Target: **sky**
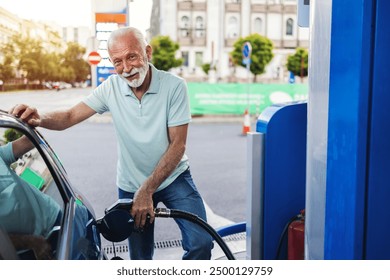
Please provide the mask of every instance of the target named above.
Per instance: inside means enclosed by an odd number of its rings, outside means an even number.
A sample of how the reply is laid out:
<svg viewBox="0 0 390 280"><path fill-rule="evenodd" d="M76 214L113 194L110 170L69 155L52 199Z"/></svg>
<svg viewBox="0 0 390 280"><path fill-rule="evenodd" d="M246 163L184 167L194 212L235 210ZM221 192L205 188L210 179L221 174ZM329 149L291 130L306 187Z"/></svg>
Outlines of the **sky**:
<svg viewBox="0 0 390 280"><path fill-rule="evenodd" d="M91 0L0 0L0 6L18 16L25 19L30 19L38 21L44 21L55 22L62 26L86 26L91 27L92 19ZM150 17L152 4L152 0L135 0L129 1L130 7L130 25L138 28L144 32L150 26Z"/></svg>

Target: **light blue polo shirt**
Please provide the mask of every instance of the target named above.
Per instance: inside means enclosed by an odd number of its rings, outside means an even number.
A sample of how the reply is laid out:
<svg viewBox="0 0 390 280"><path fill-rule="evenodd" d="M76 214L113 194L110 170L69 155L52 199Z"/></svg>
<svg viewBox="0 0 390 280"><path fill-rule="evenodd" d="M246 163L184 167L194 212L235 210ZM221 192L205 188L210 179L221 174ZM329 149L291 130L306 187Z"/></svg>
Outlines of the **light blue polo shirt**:
<svg viewBox="0 0 390 280"><path fill-rule="evenodd" d="M112 115L118 143L117 186L125 191L136 192L154 170L160 159L167 150L169 143L167 128L186 124L191 121L191 117L186 83L183 79L167 72L156 69L153 65L149 63L152 74L151 84L148 90L139 101L125 81L117 75L112 75L84 99L84 103L100 114L109 111ZM158 187L157 191L161 190L166 187L188 168L188 160L185 154L177 167L167 179Z"/></svg>

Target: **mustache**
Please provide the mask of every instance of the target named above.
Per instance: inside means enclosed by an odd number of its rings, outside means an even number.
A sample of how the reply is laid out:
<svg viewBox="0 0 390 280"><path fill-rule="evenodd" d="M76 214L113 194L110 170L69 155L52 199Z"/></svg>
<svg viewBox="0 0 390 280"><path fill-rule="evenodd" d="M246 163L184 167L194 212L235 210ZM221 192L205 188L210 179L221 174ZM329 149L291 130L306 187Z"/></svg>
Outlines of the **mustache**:
<svg viewBox="0 0 390 280"><path fill-rule="evenodd" d="M128 73L124 72L122 72L122 76L126 78L131 76L139 72L138 69L133 69L132 71Z"/></svg>

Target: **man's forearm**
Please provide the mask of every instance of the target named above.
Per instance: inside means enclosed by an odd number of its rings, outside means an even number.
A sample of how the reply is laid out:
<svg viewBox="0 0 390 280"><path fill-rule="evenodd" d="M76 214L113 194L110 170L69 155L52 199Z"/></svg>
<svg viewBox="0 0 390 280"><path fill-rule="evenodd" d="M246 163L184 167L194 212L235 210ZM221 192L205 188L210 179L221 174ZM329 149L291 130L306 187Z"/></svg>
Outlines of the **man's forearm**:
<svg viewBox="0 0 390 280"><path fill-rule="evenodd" d="M152 174L148 178L143 185L143 187L147 188L148 192L153 193L160 186L163 181L169 177L169 176L175 169L179 163L183 156L185 151L185 146L180 144L174 145L176 144L171 144L164 155L160 160Z"/></svg>
<svg viewBox="0 0 390 280"><path fill-rule="evenodd" d="M95 114L96 112L84 103L81 102L67 110L60 110L52 112L47 113L42 116L40 126L48 129L57 130L63 130L68 128L85 120Z"/></svg>
<svg viewBox="0 0 390 280"><path fill-rule="evenodd" d="M12 142L12 149L15 159L16 159L20 158L23 154L31 150L34 146L31 142L26 136L22 136L22 137Z"/></svg>
<svg viewBox="0 0 390 280"><path fill-rule="evenodd" d="M41 127L53 130L64 130L68 128L73 125L71 122L70 112L68 111L54 111L56 112L52 112L46 113L41 116L41 120L40 127Z"/></svg>

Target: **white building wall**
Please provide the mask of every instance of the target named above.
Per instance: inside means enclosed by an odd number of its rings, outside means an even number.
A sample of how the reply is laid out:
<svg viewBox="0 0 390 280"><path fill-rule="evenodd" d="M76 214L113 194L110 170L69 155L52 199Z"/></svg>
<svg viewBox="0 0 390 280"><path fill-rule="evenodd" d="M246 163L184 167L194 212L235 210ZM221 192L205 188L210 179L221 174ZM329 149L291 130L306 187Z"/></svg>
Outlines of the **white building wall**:
<svg viewBox="0 0 390 280"><path fill-rule="evenodd" d="M251 34L251 23L249 15L251 14L251 1L249 0L242 0L241 13L241 32L240 36L245 37Z"/></svg>
<svg viewBox="0 0 390 280"><path fill-rule="evenodd" d="M224 10L222 5L220 5L220 0L209 0L207 8L207 22L208 22L206 34L207 34L206 41L207 46L205 52L206 52L205 59L207 59L204 63L217 63L220 59L219 54L220 56L223 46L224 34L221 34L222 27L226 25L224 15Z"/></svg>
<svg viewBox="0 0 390 280"><path fill-rule="evenodd" d="M271 40L277 40L277 41L282 39L282 29L283 31L281 16L282 15L274 13L272 14L268 14L267 17L267 29L266 36Z"/></svg>
<svg viewBox="0 0 390 280"><path fill-rule="evenodd" d="M172 40L177 41L177 37L178 21L177 5L176 1L168 0L160 0L160 7L161 11L160 16L160 34L169 36Z"/></svg>

